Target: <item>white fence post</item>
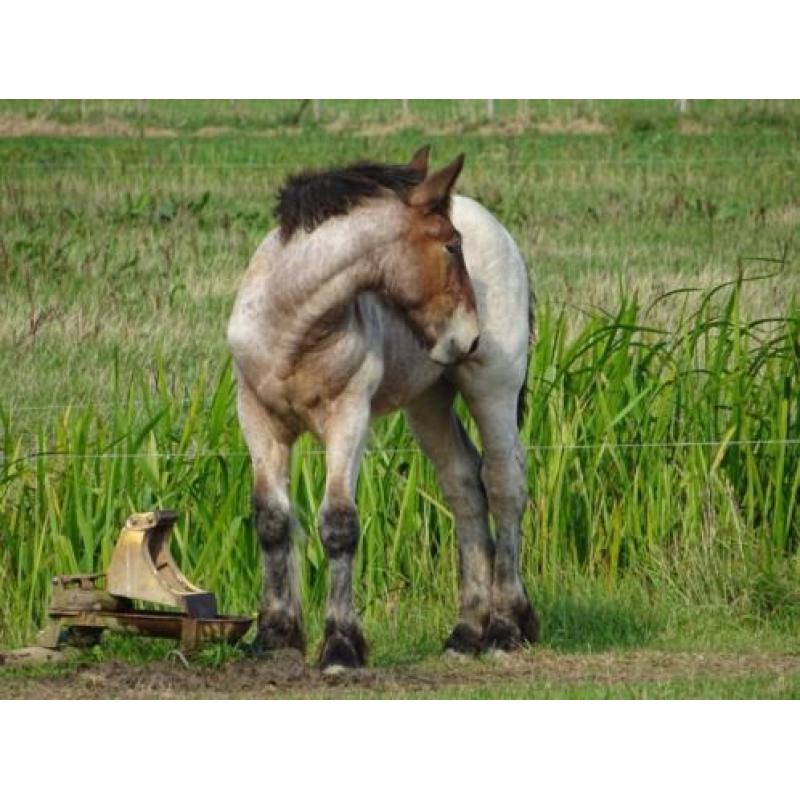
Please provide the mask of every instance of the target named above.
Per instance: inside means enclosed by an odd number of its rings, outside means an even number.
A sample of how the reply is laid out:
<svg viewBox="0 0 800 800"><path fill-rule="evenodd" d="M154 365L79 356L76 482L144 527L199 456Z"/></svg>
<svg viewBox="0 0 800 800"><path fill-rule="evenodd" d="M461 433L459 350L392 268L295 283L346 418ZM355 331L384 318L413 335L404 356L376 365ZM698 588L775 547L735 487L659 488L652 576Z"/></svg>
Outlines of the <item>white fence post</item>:
<svg viewBox="0 0 800 800"><path fill-rule="evenodd" d="M312 100L313 114L315 121L319 122L321 118L321 100Z"/></svg>
<svg viewBox="0 0 800 800"><path fill-rule="evenodd" d="M495 111L494 99L487 99L487 114L490 119L494 119Z"/></svg>

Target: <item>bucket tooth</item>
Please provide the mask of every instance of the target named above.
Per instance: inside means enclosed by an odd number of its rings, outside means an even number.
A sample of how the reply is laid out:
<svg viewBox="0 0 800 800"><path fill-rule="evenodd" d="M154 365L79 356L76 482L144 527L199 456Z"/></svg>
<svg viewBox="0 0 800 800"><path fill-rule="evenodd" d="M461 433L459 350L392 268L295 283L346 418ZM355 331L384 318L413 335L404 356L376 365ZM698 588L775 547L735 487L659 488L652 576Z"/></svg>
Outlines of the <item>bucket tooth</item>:
<svg viewBox="0 0 800 800"><path fill-rule="evenodd" d="M202 590L192 584L177 567L170 553L169 542L173 526L178 516L174 511L157 510L152 512L136 513L130 516L121 532L112 555L107 573L106 588L111 595L172 606L182 609L189 617L206 619L218 616L214 594Z"/></svg>

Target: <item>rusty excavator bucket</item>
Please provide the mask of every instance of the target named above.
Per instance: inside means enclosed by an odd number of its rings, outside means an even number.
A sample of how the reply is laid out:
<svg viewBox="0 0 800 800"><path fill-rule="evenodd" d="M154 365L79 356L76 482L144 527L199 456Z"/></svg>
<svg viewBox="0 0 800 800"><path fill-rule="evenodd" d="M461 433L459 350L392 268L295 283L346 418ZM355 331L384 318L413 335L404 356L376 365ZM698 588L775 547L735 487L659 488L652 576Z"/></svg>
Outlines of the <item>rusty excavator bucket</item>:
<svg viewBox="0 0 800 800"><path fill-rule="evenodd" d="M252 618L218 615L215 596L191 583L175 564L169 549L170 536L177 517L174 511L155 510L131 515L120 533L106 573L56 576L53 580L53 591L48 613L48 625L39 637L38 646L0 654L0 664L27 661L51 660L63 644L79 646L97 644L104 630L122 631L144 636L179 639L182 651L189 652L209 641L235 642L242 638L252 624ZM136 609L135 602L169 606L171 610Z"/></svg>
<svg viewBox="0 0 800 800"><path fill-rule="evenodd" d="M185 614L193 618L212 618L217 616L216 601L213 594L201 590L192 584L176 566L169 550L169 542L177 514L171 511L152 511L130 515L120 534L107 571L106 584L107 591L116 597L153 602L182 609Z"/></svg>

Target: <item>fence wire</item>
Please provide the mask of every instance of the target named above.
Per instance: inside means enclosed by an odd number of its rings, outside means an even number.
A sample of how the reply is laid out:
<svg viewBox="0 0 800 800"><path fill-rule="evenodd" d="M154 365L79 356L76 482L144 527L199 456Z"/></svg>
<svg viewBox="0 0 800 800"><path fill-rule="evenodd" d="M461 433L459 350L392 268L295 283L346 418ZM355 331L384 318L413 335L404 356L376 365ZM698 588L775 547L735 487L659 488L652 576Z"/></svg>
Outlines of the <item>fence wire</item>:
<svg viewBox="0 0 800 800"><path fill-rule="evenodd" d="M521 155L497 152L484 154L479 157L482 161L497 161L504 165L525 165L557 168L562 165L643 165L648 166L671 165L683 165L688 167L707 164L735 163L740 165L770 163L800 162L800 154L794 153L705 158L699 157L685 159L680 157L630 158L601 158L589 159L575 158L553 159L530 159ZM6 162L1 169L69 171L96 170L115 170L119 172L173 169L201 170L214 169L271 170L289 172L313 168L309 163L265 161L253 162L211 162L207 163L183 162L91 162L87 163L69 162L25 162Z"/></svg>
<svg viewBox="0 0 800 800"><path fill-rule="evenodd" d="M609 449L674 449L702 447L781 446L793 447L800 445L800 438L785 439L731 439L634 442L616 442L609 440L600 442L537 444L523 446L525 452L550 451L579 451ZM11 459L0 453L0 463L13 463L42 458L59 458L81 460L131 460L148 459L188 461L210 458L249 458L249 451L205 451L189 453L151 452L123 453L73 453L66 451L43 451L26 453ZM367 448L364 453L365 458L385 455L425 455L418 447L394 448L376 448ZM299 449L300 456L325 456L324 448Z"/></svg>

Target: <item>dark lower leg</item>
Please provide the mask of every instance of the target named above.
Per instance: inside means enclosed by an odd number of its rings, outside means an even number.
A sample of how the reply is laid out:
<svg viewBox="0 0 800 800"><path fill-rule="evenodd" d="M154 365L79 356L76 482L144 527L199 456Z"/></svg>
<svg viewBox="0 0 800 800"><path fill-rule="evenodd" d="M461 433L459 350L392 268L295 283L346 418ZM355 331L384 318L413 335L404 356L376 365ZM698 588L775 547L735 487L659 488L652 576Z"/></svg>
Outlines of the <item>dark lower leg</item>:
<svg viewBox="0 0 800 800"><path fill-rule="evenodd" d="M520 543L519 528L510 527L505 529L501 527L497 536L493 577L492 602L491 618L486 634L486 646L502 649L510 649L538 641L539 635L539 621L519 575L519 551Z"/></svg>
<svg viewBox="0 0 800 800"><path fill-rule="evenodd" d="M293 520L289 512L276 503L254 496L253 504L255 525L262 550L264 569L264 579L256 642L256 649L267 650L286 648L305 650L305 639L297 580L297 569L292 539Z"/></svg>
<svg viewBox="0 0 800 800"><path fill-rule="evenodd" d="M320 665L323 669L333 667L358 667L365 663L367 651L366 644L352 601L352 565L360 534L360 529L355 507L326 507L320 515L320 531L329 566L329 582L324 639L320 657Z"/></svg>
<svg viewBox="0 0 800 800"><path fill-rule="evenodd" d="M493 549L492 541L488 532L485 506L483 513L476 518L465 519L456 513L456 526L459 544L459 615L455 626L445 643L445 649L466 653L477 653L482 650L484 634L489 621L491 604Z"/></svg>
<svg viewBox="0 0 800 800"><path fill-rule="evenodd" d="M477 653L482 650L484 633L489 620L491 602L493 543L489 532L487 498L480 476L481 459L459 420L451 413L452 446L450 459L445 460L440 457L437 469L445 496L454 513L459 552L459 615L455 627L445 643L445 649L468 653Z"/></svg>
<svg viewBox="0 0 800 800"><path fill-rule="evenodd" d="M453 393L452 387L442 386L429 397L419 401L409 412L409 419L414 433L426 453L433 463L445 498L454 515L459 551L459 613L457 622L445 644L445 649L465 653L476 653L482 650L484 633L489 620L491 600L493 543L489 532L487 499L480 477L481 460L470 438L450 406Z"/></svg>
<svg viewBox="0 0 800 800"><path fill-rule="evenodd" d="M484 480L486 484L490 508L496 523L496 536L492 583L491 619L486 634L487 646L503 649L511 649L539 639L539 621L522 582L520 572L521 522L527 500L524 465L521 452L511 452L499 458L487 459L484 468Z"/></svg>

